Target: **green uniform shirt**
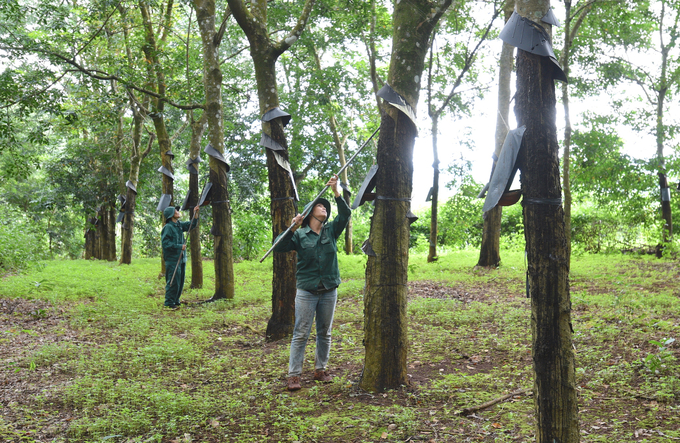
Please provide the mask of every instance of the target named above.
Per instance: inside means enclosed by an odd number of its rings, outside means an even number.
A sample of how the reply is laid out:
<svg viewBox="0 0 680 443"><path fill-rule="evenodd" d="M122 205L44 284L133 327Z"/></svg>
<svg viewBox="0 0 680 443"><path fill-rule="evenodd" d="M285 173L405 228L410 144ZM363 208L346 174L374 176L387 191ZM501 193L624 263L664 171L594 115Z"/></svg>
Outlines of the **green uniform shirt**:
<svg viewBox="0 0 680 443"><path fill-rule="evenodd" d="M198 219L192 218L192 221L182 222L179 221L175 222L170 221L163 227L161 235L163 254L164 260L168 263L172 263L173 265L178 261L184 242L183 232L189 231L192 228L198 223ZM187 255L186 253L182 255L182 263L186 263L187 259Z"/></svg>
<svg viewBox="0 0 680 443"><path fill-rule="evenodd" d="M352 212L342 197L335 198L338 209L338 215L330 222L323 225L320 235L314 232L308 225L300 228L293 232L289 231L279 244L274 248L274 252L287 252L295 250L298 258L296 276L297 288L310 291L314 291L320 288L333 289L341 283L337 257L337 240L347 225Z"/></svg>

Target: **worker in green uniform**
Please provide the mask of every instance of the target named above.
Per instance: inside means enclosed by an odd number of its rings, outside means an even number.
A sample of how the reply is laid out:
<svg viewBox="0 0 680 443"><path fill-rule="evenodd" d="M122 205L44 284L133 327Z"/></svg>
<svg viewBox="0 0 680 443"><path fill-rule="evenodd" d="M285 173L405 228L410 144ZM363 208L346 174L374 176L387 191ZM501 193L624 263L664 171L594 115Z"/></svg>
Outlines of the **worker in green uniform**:
<svg viewBox="0 0 680 443"><path fill-rule="evenodd" d="M326 198L319 198L308 204L303 213L311 207L309 214L303 219L301 214L296 215L292 221L294 226L278 243L274 249L275 252L297 251L296 293L295 304L295 322L290 351L287 390L294 391L301 389L301 375L307 341L315 318L316 318L316 345L314 381L329 382L332 376L327 371L331 342L331 332L337 297L337 288L341 282L337 256L337 240L347 225L351 214L350 209L340 194L337 174L326 184L332 189L338 209L338 214L332 221L328 222L331 212L331 204Z"/></svg>
<svg viewBox="0 0 680 443"><path fill-rule="evenodd" d="M179 308L180 304L180 298L183 288L185 277L186 259L186 246L183 233L188 231L195 227L198 223L198 219L200 206L194 207L194 218L189 222L179 222L181 215L178 207L169 206L163 212L166 222L161 233L163 256L165 262L166 272L165 307L175 310Z"/></svg>

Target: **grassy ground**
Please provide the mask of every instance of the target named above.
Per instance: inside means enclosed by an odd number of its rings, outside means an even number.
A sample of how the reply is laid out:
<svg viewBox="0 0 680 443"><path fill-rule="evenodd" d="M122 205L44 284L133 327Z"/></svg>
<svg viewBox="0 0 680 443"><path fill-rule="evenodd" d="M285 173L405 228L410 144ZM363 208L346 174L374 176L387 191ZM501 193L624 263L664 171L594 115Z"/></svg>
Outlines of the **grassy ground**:
<svg viewBox="0 0 680 443"><path fill-rule="evenodd" d="M524 259L520 253L503 252L503 267L492 271L474 269L477 252L454 252L442 257L436 264L426 264L423 256L410 257L409 333L410 345L408 368L412 385L380 395L357 389L363 361L363 281L365 257L341 257L342 280L334 328L330 368L336 379L325 386L312 381L314 339L309 342L302 390L291 394L285 390L289 340L266 344L263 338L270 311L271 260L262 265L248 262L236 264L237 300L189 306L177 311L164 310L158 260L139 260L129 266L89 261L52 261L23 274L4 277L0 283L0 442L245 442L288 441L313 442L450 441L532 442L534 426L529 316L531 305L524 292ZM680 338L680 268L677 262L638 257L597 255L573 257L571 279L582 442L666 442L680 440L680 345L667 339ZM185 291L184 301L206 300L213 294L212 263L205 262L205 289ZM465 416L459 412L510 393L508 400Z"/></svg>

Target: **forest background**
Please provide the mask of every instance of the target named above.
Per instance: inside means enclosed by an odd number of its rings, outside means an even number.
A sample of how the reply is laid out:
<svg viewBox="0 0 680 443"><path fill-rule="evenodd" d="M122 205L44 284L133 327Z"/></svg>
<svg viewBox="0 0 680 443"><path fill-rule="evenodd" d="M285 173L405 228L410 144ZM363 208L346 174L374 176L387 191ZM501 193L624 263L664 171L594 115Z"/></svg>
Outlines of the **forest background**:
<svg viewBox="0 0 680 443"><path fill-rule="evenodd" d="M132 256L158 257L161 220L157 206L165 185L158 167L164 164L152 118L146 114L135 136L133 106L153 114L149 101L155 80L143 48L149 42L137 4L91 2L80 5L3 1L0 149L2 217L0 250L4 269L17 269L29 259L85 257L84 234L100 228L106 211L118 215L135 155L139 168ZM678 88L677 3L670 2L585 2L588 9L572 47L569 89L575 99L568 184L573 195L572 248L577 253L654 247L663 237L657 174L661 162L671 183L678 178L676 93ZM375 91L383 85L390 53L391 5L377 2L317 2L306 30L288 52L281 55L278 73L281 108L290 114L290 165L300 197L298 209L321 189L327 178L340 167L338 147L350 157L380 121ZM423 203L434 170L421 167L432 158L429 110L443 105L439 143L448 191L438 214L437 244L441 248L477 248L481 241L483 200L476 198L485 181L482 170L490 170L493 148L488 141L495 110L489 108L489 97L495 97L502 18L492 19L502 2L457 2L435 31L422 82L424 99L419 110L413 207L420 219L411 225L411 247L417 251L429 248L430 210ZM233 228L234 260L256 259L269 247L272 235L265 151L261 145L253 69L244 35L227 13L220 17L223 117ZM168 102L162 112L174 157L174 203L180 204L188 189L190 175L183 162L191 157L191 122L200 122L202 95L201 43L194 12L188 3L149 3L150 23L158 36L155 66L163 73ZM500 232L504 244L524 248L520 205L505 208ZM369 145L350 167L347 179L353 199L375 157L375 146ZM282 35L302 6L296 2L276 2L269 12L270 25ZM368 235L371 207L367 203L353 213L353 250L355 254ZM201 232L201 255L210 258L214 250L208 227ZM553 48L559 58L564 35L555 27ZM202 226L211 227L211 210L207 205ZM561 2L555 2L557 17L565 10ZM199 171L201 186L207 180L205 169ZM201 156L208 142L199 138ZM216 10L230 11L226 3Z"/></svg>

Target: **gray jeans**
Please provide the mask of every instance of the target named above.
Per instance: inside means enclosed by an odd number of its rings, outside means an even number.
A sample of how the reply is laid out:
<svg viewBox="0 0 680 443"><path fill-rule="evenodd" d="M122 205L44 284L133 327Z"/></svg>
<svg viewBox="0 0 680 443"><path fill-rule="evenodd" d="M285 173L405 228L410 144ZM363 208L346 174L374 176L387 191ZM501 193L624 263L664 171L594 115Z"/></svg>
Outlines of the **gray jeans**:
<svg viewBox="0 0 680 443"><path fill-rule="evenodd" d="M337 297L337 288L324 293L317 295L305 290L297 289L295 304L295 323L290 351L288 376L299 376L302 371L305 350L313 322L316 316L316 346L315 369L325 370L329 357L331 341L331 332Z"/></svg>

